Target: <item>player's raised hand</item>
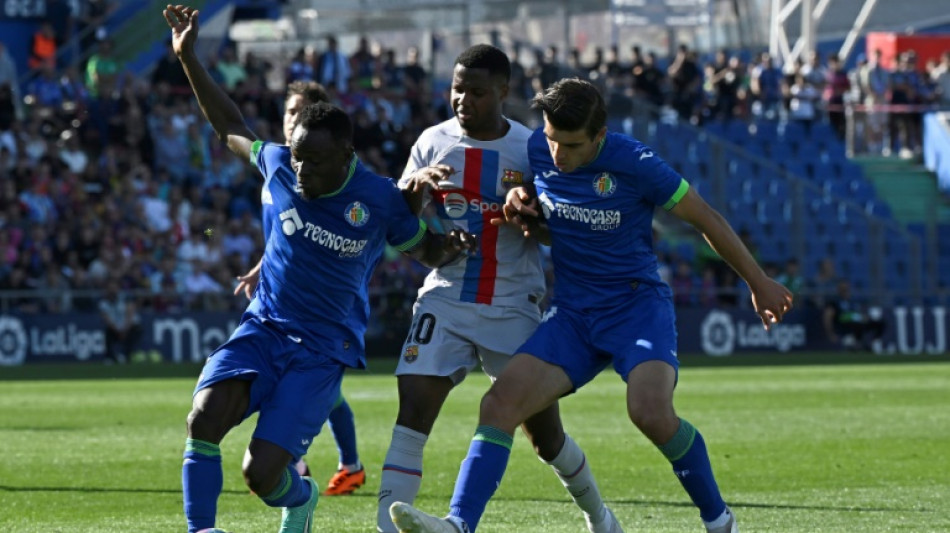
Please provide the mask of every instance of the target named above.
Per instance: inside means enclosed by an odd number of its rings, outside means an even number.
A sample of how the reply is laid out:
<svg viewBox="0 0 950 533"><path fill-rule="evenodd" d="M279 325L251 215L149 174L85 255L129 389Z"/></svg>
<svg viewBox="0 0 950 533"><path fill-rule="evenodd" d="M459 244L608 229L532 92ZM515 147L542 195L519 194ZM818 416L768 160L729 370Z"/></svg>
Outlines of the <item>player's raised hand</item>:
<svg viewBox="0 0 950 533"><path fill-rule="evenodd" d="M193 51L198 32L198 10L182 5L167 5L163 13L165 19L172 31L172 47L176 54L180 57L185 51Z"/></svg>
<svg viewBox="0 0 950 533"><path fill-rule="evenodd" d="M756 312L760 317L766 330L770 329L771 325L781 321L785 313L793 307L793 297L791 292L783 285L770 278L766 278L754 288L750 286L753 305Z"/></svg>

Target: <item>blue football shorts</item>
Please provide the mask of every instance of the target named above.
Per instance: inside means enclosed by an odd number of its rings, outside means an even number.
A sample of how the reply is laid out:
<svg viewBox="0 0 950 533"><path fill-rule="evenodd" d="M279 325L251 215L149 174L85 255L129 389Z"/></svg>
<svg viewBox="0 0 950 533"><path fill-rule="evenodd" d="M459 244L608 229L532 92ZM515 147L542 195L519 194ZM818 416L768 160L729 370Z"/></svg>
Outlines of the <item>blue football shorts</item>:
<svg viewBox="0 0 950 533"><path fill-rule="evenodd" d="M195 393L215 383L230 379L243 379L251 381L249 406L242 420L259 411L259 416L253 437L273 443L288 451L296 460L303 456L327 419L340 394L340 386L345 366L325 354L311 350L272 327L255 319L249 319L238 326L230 338L210 355L202 371L195 389Z"/></svg>
<svg viewBox="0 0 950 533"><path fill-rule="evenodd" d="M576 390L593 379L611 363L614 369L625 381L633 368L642 362L656 360L667 362L678 372L675 318L672 296L667 286L655 286L642 284L633 284L604 307L579 310L555 302L545 315L538 329L518 350L560 367L566 372Z"/></svg>

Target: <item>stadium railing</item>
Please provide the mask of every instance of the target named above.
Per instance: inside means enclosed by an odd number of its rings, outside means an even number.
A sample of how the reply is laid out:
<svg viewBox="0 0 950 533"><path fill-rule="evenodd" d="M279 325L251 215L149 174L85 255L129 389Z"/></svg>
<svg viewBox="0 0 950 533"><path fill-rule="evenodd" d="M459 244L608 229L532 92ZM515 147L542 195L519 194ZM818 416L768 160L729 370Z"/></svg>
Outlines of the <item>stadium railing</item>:
<svg viewBox="0 0 950 533"><path fill-rule="evenodd" d="M629 133L658 149L668 143L663 137L673 127L685 132L689 139L687 146L677 145L676 150L698 151L693 142L705 153L706 176L686 175L687 179L699 186L702 193L738 229L746 222L749 229L764 223L775 225L772 236L788 233L788 248L780 262L792 258L800 259L806 280L812 277L820 260L826 257L836 258L837 273L852 280L857 294L881 304L919 302L932 287L924 279L922 239L888 217L886 203L850 194L848 190L817 183L801 175L793 165L783 165L762 153L757 153L639 100L625 125ZM746 201L736 201L735 176L730 170L743 165L755 166L763 176L759 193L767 195L767 200L753 196ZM675 150L659 152L669 159ZM782 205L780 214L771 212L778 205Z"/></svg>

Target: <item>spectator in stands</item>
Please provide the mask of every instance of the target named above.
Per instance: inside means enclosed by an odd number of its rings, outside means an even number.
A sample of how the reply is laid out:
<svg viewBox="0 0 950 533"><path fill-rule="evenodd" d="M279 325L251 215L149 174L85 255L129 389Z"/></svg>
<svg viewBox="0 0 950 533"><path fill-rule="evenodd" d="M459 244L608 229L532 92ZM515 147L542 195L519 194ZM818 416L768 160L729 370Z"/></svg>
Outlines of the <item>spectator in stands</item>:
<svg viewBox="0 0 950 533"><path fill-rule="evenodd" d="M889 123L891 146L885 148L886 156L893 151L897 151L901 157L910 158L920 147L921 133L911 109L918 101L920 85L919 74L915 71L916 61L916 54L909 51L901 54L898 60L897 67L890 77L890 102L892 106Z"/></svg>
<svg viewBox="0 0 950 533"><path fill-rule="evenodd" d="M247 73L243 65L238 58L234 47L229 45L224 47L216 64L216 68L222 79L223 83L227 90L232 91L241 83L247 79Z"/></svg>
<svg viewBox="0 0 950 533"><path fill-rule="evenodd" d="M811 131L811 126L818 117L818 106L821 96L817 89L808 82L803 74L799 73L795 75L794 81L788 90L789 96L789 119L801 123L804 127L806 133Z"/></svg>
<svg viewBox="0 0 950 533"><path fill-rule="evenodd" d="M168 84L171 94L184 96L190 94L190 89L187 78L181 65L176 56L172 47L170 39L165 41L165 54L158 62L151 76L151 82L152 86L157 87L161 84Z"/></svg>
<svg viewBox="0 0 950 533"><path fill-rule="evenodd" d="M680 44L671 65L667 68L667 74L671 83L672 91L672 98L671 105L677 112L680 118L686 120L693 120L700 98L703 74L698 65L695 52L690 51L685 44Z"/></svg>
<svg viewBox="0 0 950 533"><path fill-rule="evenodd" d="M375 55L371 49L369 41L365 36L361 36L359 39L358 49L349 57L349 65L352 76L356 79L357 85L360 89L367 90L373 88L373 78L376 73L376 65L379 59L378 51Z"/></svg>
<svg viewBox="0 0 950 533"><path fill-rule="evenodd" d="M345 94L348 89L348 83L351 76L351 71L348 60L344 54L338 50L338 41L334 35L327 36L327 48L319 57L316 71L317 75L317 81L325 87L334 87L339 94Z"/></svg>
<svg viewBox="0 0 950 533"><path fill-rule="evenodd" d="M852 297L850 281L843 278L837 281L835 293L828 299L823 312L823 325L829 341L845 349L861 349L869 351L879 346L885 327L880 311L868 310L863 303Z"/></svg>
<svg viewBox="0 0 950 533"><path fill-rule="evenodd" d="M950 110L950 51L946 51L941 56L940 62L931 73L932 80L935 85L937 100L936 100L940 107L945 110ZM0 83L2 83L2 76L0 76Z"/></svg>
<svg viewBox="0 0 950 533"><path fill-rule="evenodd" d="M800 266L797 259L791 258L786 261L783 272L776 277L776 281L780 283L790 290L794 296L798 297L805 286L805 281L800 272Z"/></svg>
<svg viewBox="0 0 950 533"><path fill-rule="evenodd" d="M830 55L828 59L828 64L825 73L825 82L822 94L822 99L828 111L829 120L833 129L840 139L845 139L846 131L846 124L844 104L844 96L851 88L847 73L838 55Z"/></svg>
<svg viewBox="0 0 950 533"><path fill-rule="evenodd" d="M118 282L111 279L107 284L104 298L99 302L99 310L104 323L106 342L106 351L105 355L107 363L125 363L137 347L142 333L139 314L135 302L127 298L120 290Z"/></svg>
<svg viewBox="0 0 950 533"><path fill-rule="evenodd" d="M750 73L750 88L753 99L753 112L756 116L770 120L777 120L781 118L782 100L782 74L780 69L776 67L774 60L768 52L762 52L759 57L759 61Z"/></svg>
<svg viewBox="0 0 950 533"><path fill-rule="evenodd" d="M650 114L654 120L659 118L659 108L664 104L663 88L665 77L663 71L658 68L656 55L650 51L641 62L635 60L632 68L634 96L652 107Z"/></svg>
<svg viewBox="0 0 950 533"><path fill-rule="evenodd" d="M49 63L39 67L40 74L30 81L26 88L29 105L34 105L41 109L45 109L48 113L57 111L64 101L64 97L63 88L61 82L56 75L55 69L53 64Z"/></svg>
<svg viewBox="0 0 950 533"><path fill-rule="evenodd" d="M89 159L85 149L80 146L78 132L66 130L62 133L61 140L62 146L59 147L58 154L59 160L73 173L78 175L84 173L89 161Z"/></svg>
<svg viewBox="0 0 950 533"><path fill-rule="evenodd" d="M882 154L884 147L884 129L887 123L887 111L883 108L887 103L887 95L889 84L889 73L881 63L882 51L876 48L872 54L867 64L858 71L858 81L865 106L866 122L866 140L868 151L874 153Z"/></svg>
<svg viewBox="0 0 950 533"><path fill-rule="evenodd" d="M288 66L285 75L285 83L288 85L296 81L307 82L315 80L315 72L314 67L317 61L314 55L314 50L310 47L300 47Z"/></svg>
<svg viewBox="0 0 950 533"><path fill-rule="evenodd" d="M28 61L28 65L30 69L37 70L41 68L45 65L49 65L55 69L56 64L57 41L52 25L48 22L43 22L33 36Z"/></svg>
<svg viewBox="0 0 950 533"><path fill-rule="evenodd" d="M109 39L105 39L99 42L97 51L89 58L86 68L86 85L90 95L94 98L105 98L110 96L116 85L121 66L113 56L113 42Z"/></svg>
<svg viewBox="0 0 950 533"><path fill-rule="evenodd" d="M834 261L831 257L825 257L819 264L818 271L815 277L809 284L809 291L812 296L811 302L816 308L823 309L826 301L834 292L836 288L838 279Z"/></svg>

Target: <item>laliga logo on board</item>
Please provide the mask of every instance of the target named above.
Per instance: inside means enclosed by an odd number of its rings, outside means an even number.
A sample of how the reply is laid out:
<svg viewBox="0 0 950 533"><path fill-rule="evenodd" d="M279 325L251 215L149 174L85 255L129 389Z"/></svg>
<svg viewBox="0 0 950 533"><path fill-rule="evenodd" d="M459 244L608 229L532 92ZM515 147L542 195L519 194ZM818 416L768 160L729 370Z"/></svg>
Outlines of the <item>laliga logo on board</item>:
<svg viewBox="0 0 950 533"><path fill-rule="evenodd" d="M370 212L359 200L348 205L345 211L344 216L348 223L355 227L360 227L366 224L370 217Z"/></svg>
<svg viewBox="0 0 950 533"><path fill-rule="evenodd" d="M600 174L594 179L593 184L594 191L598 196L605 197L612 195L616 189L616 181L609 173L605 172Z"/></svg>
<svg viewBox="0 0 950 533"><path fill-rule="evenodd" d="M468 209L467 200L464 195L456 192L453 192L446 195L444 199L444 208L447 214L450 218L455 219L463 217Z"/></svg>
<svg viewBox="0 0 950 533"><path fill-rule="evenodd" d="M5 316L0 316L0 366L16 366L22 364L26 357L27 343L27 335L22 323L18 318Z"/></svg>

